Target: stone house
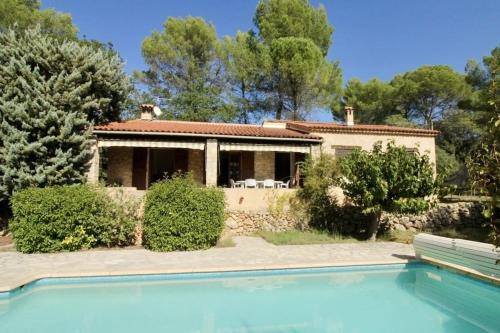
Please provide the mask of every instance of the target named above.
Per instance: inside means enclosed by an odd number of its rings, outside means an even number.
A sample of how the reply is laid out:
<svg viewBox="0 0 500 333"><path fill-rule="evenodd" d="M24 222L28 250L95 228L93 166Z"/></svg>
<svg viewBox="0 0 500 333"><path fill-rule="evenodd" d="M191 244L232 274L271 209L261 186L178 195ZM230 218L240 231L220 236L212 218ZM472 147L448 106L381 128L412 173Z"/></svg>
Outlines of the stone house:
<svg viewBox="0 0 500 333"><path fill-rule="evenodd" d="M354 124L352 108L346 108L346 124L299 121L265 121L259 125L189 122L185 121L167 121L154 119L152 105L143 105L140 119L111 123L94 127L93 131L96 141L87 179L91 182L98 181L100 168L106 168L108 183L143 190L165 175L178 171L190 171L197 181L208 186L229 186L230 179L241 180L252 178L259 180L270 179L287 181L291 179L291 186L297 186L299 179L297 164L309 155L313 158L325 153L340 157L344 156L357 147L368 150L378 141L386 142L392 140L398 145L403 145L410 151L418 151L422 154L428 154L432 163L435 163L435 138L438 131L380 125L368 125ZM106 152L106 158L101 158L99 152Z"/></svg>

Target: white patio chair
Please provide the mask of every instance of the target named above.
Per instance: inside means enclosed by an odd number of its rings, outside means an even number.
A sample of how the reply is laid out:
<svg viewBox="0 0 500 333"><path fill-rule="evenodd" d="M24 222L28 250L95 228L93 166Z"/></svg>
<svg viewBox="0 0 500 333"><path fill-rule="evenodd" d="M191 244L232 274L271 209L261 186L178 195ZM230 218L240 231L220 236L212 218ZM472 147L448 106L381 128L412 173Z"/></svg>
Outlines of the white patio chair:
<svg viewBox="0 0 500 333"><path fill-rule="evenodd" d="M265 179L263 183L263 187L266 188L274 188L274 180L272 179Z"/></svg>
<svg viewBox="0 0 500 333"><path fill-rule="evenodd" d="M257 188L257 181L254 179L246 179L245 182L245 188Z"/></svg>
<svg viewBox="0 0 500 333"><path fill-rule="evenodd" d="M290 180L288 180L288 181L281 184L280 183L280 188L289 188L290 182Z"/></svg>
<svg viewBox="0 0 500 333"><path fill-rule="evenodd" d="M229 179L229 183L231 188L242 188L243 184L238 182L236 182L232 179Z"/></svg>

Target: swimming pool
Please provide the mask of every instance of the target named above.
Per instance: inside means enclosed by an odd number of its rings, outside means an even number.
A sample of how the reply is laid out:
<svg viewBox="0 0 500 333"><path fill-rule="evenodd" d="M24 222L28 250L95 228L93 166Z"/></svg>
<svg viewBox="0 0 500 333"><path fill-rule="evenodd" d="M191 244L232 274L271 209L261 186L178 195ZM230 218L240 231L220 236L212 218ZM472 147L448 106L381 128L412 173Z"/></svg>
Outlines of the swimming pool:
<svg viewBox="0 0 500 333"><path fill-rule="evenodd" d="M11 292L0 294L0 332L262 332L468 332L500 332L500 287L422 263L413 263L404 265L353 266L348 267L240 272L82 278L43 279Z"/></svg>

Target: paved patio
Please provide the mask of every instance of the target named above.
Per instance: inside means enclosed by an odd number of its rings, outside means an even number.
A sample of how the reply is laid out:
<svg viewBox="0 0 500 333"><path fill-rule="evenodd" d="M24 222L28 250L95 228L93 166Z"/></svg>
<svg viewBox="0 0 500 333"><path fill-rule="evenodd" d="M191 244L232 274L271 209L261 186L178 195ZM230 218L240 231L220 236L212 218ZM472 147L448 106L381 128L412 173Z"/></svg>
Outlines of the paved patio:
<svg viewBox="0 0 500 333"><path fill-rule="evenodd" d="M51 277L68 277L168 273L222 271L303 267L312 267L375 264L404 263L414 257L413 246L391 242L324 244L316 245L275 246L255 237L234 237L236 246L228 248L214 248L203 251L158 253L142 249L98 250L52 254L34 254L28 255L15 252L0 252L0 292L10 290L40 278Z"/></svg>

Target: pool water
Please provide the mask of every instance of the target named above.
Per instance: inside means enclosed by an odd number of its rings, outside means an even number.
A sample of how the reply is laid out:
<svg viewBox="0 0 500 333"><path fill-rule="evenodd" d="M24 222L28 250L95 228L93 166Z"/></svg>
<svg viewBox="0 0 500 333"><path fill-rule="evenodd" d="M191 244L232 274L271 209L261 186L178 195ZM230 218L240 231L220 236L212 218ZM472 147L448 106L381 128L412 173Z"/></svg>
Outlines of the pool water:
<svg viewBox="0 0 500 333"><path fill-rule="evenodd" d="M92 278L44 279L9 293L0 294L0 332L175 332L376 332L464 332L500 332L500 287L419 262L405 265L389 265L265 271Z"/></svg>

